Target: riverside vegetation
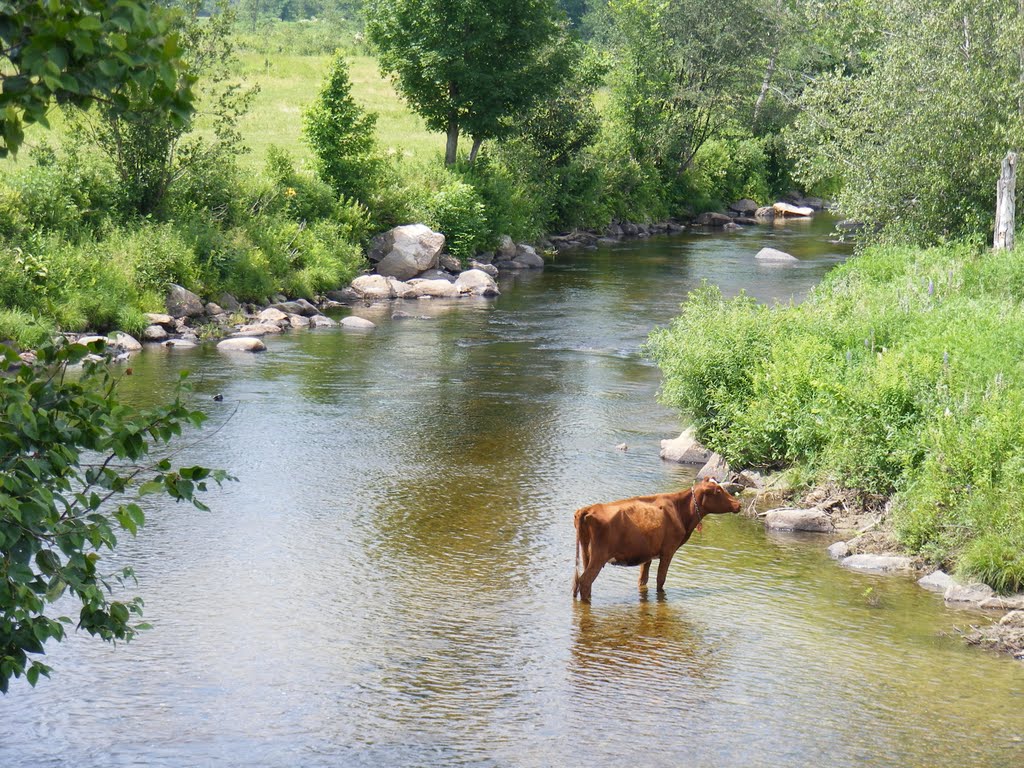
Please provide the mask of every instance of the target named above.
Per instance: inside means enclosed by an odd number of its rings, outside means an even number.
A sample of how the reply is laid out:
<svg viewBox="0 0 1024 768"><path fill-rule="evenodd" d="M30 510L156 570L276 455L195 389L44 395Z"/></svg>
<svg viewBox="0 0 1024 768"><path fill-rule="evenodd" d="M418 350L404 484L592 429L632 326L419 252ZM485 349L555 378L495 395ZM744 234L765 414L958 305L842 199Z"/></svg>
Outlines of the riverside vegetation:
<svg viewBox="0 0 1024 768"><path fill-rule="evenodd" d="M1024 585L1019 366L1015 344L1021 276L1014 254L988 255L982 244L991 225L991 192L1001 155L1021 142L1021 8L1010 0L894 1L613 0L587 3L534 0L238 2L60 0L5 13L0 31L0 149L18 155L0 167L0 337L21 346L41 346L58 331L142 331L146 312L161 312L167 286L177 283L208 299L226 293L259 304L278 294L311 300L348 282L365 267L364 249L373 233L416 220L441 230L460 260L494 247L504 235L528 241L552 232L689 216L746 197L763 204L794 188L835 198L844 214L862 221L863 252L798 307L760 307L743 297L727 302L710 287L693 296L672 328L654 334L650 348L665 373L664 398L694 422L704 443L740 465L792 469L803 483L833 482L874 499L891 498L894 529L907 548L1008 591ZM23 657L2 670L8 676L25 670Z"/></svg>

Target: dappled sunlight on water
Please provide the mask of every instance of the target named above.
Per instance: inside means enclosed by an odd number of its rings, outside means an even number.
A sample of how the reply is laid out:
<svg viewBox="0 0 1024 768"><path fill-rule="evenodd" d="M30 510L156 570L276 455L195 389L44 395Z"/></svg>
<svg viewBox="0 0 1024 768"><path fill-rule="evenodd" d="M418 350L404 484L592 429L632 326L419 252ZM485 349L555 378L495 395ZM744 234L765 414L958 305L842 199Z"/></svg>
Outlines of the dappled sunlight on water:
<svg viewBox="0 0 1024 768"><path fill-rule="evenodd" d="M693 470L659 461L659 440L679 433L678 418L655 402L660 375L639 350L651 327L671 321L686 293L706 278L731 296L743 289L763 301L799 299L841 257L819 230L789 228L634 242L588 254L562 255L545 272L502 278L503 297L487 302L423 302L355 308L381 326L371 334L327 329L272 338L263 356L220 356L213 350L148 350L133 362L132 397L141 402L165 399L179 367L191 367L198 400L212 417L179 460L227 468L241 480L209 495L210 513L152 501L148 525L136 540L126 539L114 562L134 563L153 630L117 649L77 635L49 654L55 677L33 690L18 682L0 703L0 764L15 766L535 766L634 763L657 766L925 766L1014 765L1024 763L1024 666L965 647L953 631L978 617L950 612L906 578L871 578L842 571L826 559L820 539L766 535L758 523L737 517L711 519L673 561L665 595L637 593L637 569L606 568L595 584L592 606L572 602L573 510L584 504L688 486ZM803 260L791 269L758 266L752 256L763 245L785 248Z"/></svg>

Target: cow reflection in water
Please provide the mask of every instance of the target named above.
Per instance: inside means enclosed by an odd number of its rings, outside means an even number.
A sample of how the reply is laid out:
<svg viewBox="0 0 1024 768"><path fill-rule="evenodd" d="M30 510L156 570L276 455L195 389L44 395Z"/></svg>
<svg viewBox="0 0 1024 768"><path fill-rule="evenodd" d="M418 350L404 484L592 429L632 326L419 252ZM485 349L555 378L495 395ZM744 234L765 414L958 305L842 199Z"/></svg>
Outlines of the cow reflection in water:
<svg viewBox="0 0 1024 768"><path fill-rule="evenodd" d="M707 514L738 513L741 508L740 502L715 480L706 478L685 491L637 497L585 507L575 511L574 522L576 530L576 568L573 581L573 596L589 603L593 582L605 564L640 567L639 589L646 589L651 561L658 558L657 589L663 591L669 566L674 554L689 538ZM583 572L578 568L582 558Z"/></svg>
<svg viewBox="0 0 1024 768"><path fill-rule="evenodd" d="M649 598L643 593L638 604L597 606L582 603L574 613L574 636L571 649L572 661L570 668L583 688L600 690L603 695L607 694L607 681L612 680L628 684L617 689L619 695L636 696L648 701L654 687L659 687L663 696L669 688L678 688L677 693L692 689L692 683L715 677L717 644L708 642L703 629L694 625L681 606L668 602L662 594Z"/></svg>

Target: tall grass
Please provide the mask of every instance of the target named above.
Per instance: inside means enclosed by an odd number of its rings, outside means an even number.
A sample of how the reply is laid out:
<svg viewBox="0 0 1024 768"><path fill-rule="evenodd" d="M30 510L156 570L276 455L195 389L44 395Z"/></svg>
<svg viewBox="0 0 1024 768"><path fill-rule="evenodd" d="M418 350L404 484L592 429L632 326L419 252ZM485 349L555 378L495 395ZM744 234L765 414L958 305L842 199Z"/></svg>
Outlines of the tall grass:
<svg viewBox="0 0 1024 768"><path fill-rule="evenodd" d="M880 497L892 497L895 532L909 549L1004 590L1024 587L1024 400L1024 262L1018 253L984 253L968 245L921 250L873 248L832 272L802 305L765 307L742 296L727 302L715 288L705 286L693 294L672 326L652 334L648 348L664 372L663 400L691 419L708 445L740 465L775 468L797 465L811 482L833 482Z"/></svg>

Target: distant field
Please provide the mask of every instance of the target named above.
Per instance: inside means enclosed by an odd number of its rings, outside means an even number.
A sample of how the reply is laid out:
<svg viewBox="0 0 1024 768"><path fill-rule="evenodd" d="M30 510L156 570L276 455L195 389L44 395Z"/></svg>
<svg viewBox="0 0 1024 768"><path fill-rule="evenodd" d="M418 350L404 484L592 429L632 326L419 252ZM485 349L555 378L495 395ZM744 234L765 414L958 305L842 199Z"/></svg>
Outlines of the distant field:
<svg viewBox="0 0 1024 768"><path fill-rule="evenodd" d="M242 156L240 163L247 168L262 167L268 146L275 145L286 149L297 159L306 159L310 154L301 137L303 109L317 94L330 62L330 56L306 56L287 54L264 54L243 52L239 56L239 76L246 85L258 84L261 88L250 110L241 120L240 129L250 152ZM354 97L362 107L378 113L378 137L383 151L417 159L430 158L443 152L444 136L428 133L421 119L412 113L398 97L390 83L381 77L374 58L364 55L349 58ZM58 147L65 126L58 109L51 110L51 131L32 125L26 132L26 150L43 139ZM12 167L10 160L0 161L0 172ZM201 122L198 131L204 133Z"/></svg>
<svg viewBox="0 0 1024 768"><path fill-rule="evenodd" d="M241 63L240 74L246 84L259 84L260 90L251 110L243 119L240 127L251 152L241 161L247 165L261 165L268 146L275 144L290 151L296 158L307 158L309 153L301 138L302 110L317 94L330 62L330 56L305 56L278 54L266 57L252 52L240 55ZM443 151L444 136L428 133L421 119L412 113L398 97L391 84L380 76L375 58L367 56L349 58L350 73L354 97L361 106L378 114L378 140L385 151L417 158L428 158Z"/></svg>

